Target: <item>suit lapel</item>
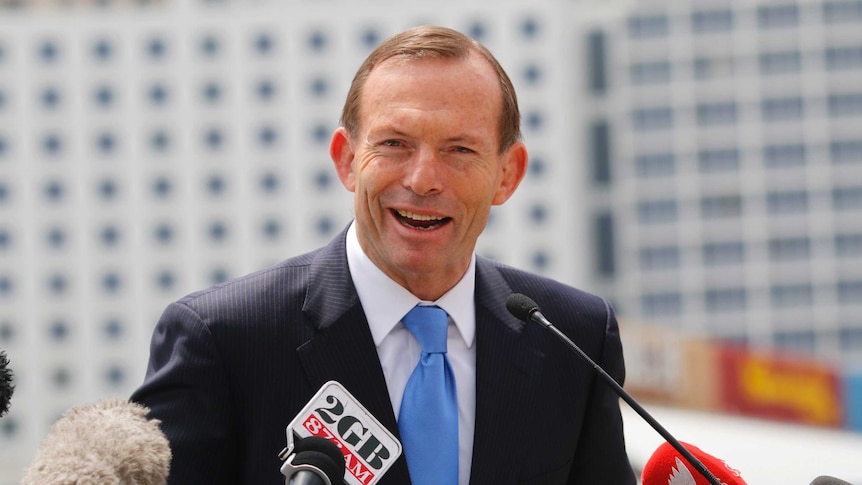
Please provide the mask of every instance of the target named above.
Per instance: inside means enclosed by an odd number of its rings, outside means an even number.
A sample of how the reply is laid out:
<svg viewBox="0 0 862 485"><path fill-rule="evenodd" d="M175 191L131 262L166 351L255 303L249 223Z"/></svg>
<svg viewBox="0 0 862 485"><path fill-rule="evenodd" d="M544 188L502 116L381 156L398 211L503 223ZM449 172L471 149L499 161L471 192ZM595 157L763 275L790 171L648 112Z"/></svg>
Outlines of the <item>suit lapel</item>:
<svg viewBox="0 0 862 485"><path fill-rule="evenodd" d="M311 266L308 291L303 308L303 316L306 322L317 330L315 336L296 350L312 388L316 390L329 380L339 381L374 416L391 432L398 437L398 428L382 370L371 333L348 269L345 248L345 232L317 254ZM406 462L402 456L385 475L380 484L409 484Z"/></svg>
<svg viewBox="0 0 862 485"><path fill-rule="evenodd" d="M497 269L490 262L477 258L476 306L477 317L476 418L471 477L471 483L513 483L517 477L518 441L523 434L519 432L530 407L535 406L538 393L534 388L535 377L541 370L543 355L540 349L526 340L523 331L525 324L509 314L504 303L512 291Z"/></svg>

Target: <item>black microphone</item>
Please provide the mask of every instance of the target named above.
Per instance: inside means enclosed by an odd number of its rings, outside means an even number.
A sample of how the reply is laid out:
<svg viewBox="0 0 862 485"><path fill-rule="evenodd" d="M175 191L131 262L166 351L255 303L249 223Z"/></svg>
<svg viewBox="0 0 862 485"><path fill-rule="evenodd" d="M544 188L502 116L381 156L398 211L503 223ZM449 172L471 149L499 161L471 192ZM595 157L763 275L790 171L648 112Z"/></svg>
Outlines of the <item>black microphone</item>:
<svg viewBox="0 0 862 485"><path fill-rule="evenodd" d="M834 477L826 476L818 476L812 481L810 485L853 485L848 482Z"/></svg>
<svg viewBox="0 0 862 485"><path fill-rule="evenodd" d="M329 440L321 437L311 436L296 441L293 449L287 459L291 472L288 476L286 484L291 485L342 485L345 471L345 462L343 454L336 444Z"/></svg>
<svg viewBox="0 0 862 485"><path fill-rule="evenodd" d="M8 367L9 363L8 357L4 351L0 351L0 417L4 416L9 410L12 395L14 391L13 378L14 376L12 372Z"/></svg>
<svg viewBox="0 0 862 485"><path fill-rule="evenodd" d="M596 363L562 332L549 321L545 317L541 312L537 303L530 298L522 294L515 293L509 296L506 303L507 310L515 317L527 323L532 322L539 324L550 330L597 372L600 377L607 382L617 395L625 401L633 409L697 470L711 485L722 485L712 472L697 458L677 440L661 425L638 403L603 369Z"/></svg>

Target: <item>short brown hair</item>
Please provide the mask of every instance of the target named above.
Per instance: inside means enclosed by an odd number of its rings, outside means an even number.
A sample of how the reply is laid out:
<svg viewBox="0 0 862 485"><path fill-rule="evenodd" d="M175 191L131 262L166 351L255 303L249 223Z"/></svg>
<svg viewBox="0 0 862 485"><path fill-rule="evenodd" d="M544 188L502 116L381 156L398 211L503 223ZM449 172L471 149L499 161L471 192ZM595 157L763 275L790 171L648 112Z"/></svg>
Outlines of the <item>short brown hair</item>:
<svg viewBox="0 0 862 485"><path fill-rule="evenodd" d="M501 90L502 106L499 122L499 146L501 154L516 142L521 140L520 115L516 94L510 79L500 64L487 48L459 32L448 28L433 26L420 26L404 31L385 40L368 56L358 70L349 89L342 113L341 124L352 136L356 132L359 122L360 98L365 84L371 72L376 66L389 59L396 57L410 59L433 58L464 59L475 53L488 62L496 72Z"/></svg>

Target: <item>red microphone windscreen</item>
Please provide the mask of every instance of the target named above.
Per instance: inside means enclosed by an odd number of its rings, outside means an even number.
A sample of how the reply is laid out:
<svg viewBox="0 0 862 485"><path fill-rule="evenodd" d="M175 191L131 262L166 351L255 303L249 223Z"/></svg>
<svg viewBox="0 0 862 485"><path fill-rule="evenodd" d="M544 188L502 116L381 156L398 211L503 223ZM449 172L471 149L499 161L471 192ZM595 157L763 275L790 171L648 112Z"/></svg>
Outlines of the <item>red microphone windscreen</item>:
<svg viewBox="0 0 862 485"><path fill-rule="evenodd" d="M707 479L693 466L669 443L665 441L651 456L644 467L641 480L643 485L709 485ZM695 446L687 443L681 443L688 451L704 464L709 471L725 485L747 485L738 472L720 459L706 453Z"/></svg>

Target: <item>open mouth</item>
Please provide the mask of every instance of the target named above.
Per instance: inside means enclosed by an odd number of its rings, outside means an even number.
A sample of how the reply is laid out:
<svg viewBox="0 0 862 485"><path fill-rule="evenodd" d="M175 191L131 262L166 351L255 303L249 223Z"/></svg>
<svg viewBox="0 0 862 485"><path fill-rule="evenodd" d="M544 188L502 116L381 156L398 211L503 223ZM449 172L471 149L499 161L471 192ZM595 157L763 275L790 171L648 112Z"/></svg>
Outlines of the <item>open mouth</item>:
<svg viewBox="0 0 862 485"><path fill-rule="evenodd" d="M406 210L392 210L392 213L401 224L407 227L420 230L431 230L442 226L451 221L451 217L441 217L417 214Z"/></svg>

